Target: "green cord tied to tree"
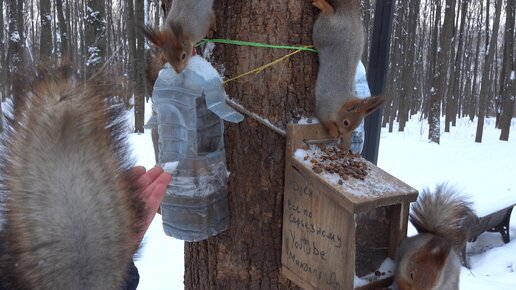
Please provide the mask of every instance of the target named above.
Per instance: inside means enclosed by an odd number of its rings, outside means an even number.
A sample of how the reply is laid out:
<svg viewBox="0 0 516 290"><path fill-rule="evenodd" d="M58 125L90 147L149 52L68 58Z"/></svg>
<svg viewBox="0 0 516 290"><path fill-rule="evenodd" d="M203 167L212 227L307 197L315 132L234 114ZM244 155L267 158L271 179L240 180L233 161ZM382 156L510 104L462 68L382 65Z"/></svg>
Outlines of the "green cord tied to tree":
<svg viewBox="0 0 516 290"><path fill-rule="evenodd" d="M296 50L313 52L317 53L317 49L316 51L312 46L301 46L279 45L275 45L255 42L251 42L235 40L223 39L204 39L202 40L196 44L196 47L210 42L214 43L233 44L231 45L248 46L268 48L283 49Z"/></svg>
<svg viewBox="0 0 516 290"><path fill-rule="evenodd" d="M201 45L206 44L210 42L215 43L232 44L230 45L248 46L268 48L281 49L295 50L294 51L280 58L268 63L264 65L249 71L241 74L235 77L228 79L223 82L225 84L232 81L251 74L257 74L265 69L282 61L299 52L304 51L312 52L317 53L317 50L314 49L312 45L302 46L278 45L267 44L255 42L251 42L235 40L223 39L204 39L197 43L194 47L198 47Z"/></svg>

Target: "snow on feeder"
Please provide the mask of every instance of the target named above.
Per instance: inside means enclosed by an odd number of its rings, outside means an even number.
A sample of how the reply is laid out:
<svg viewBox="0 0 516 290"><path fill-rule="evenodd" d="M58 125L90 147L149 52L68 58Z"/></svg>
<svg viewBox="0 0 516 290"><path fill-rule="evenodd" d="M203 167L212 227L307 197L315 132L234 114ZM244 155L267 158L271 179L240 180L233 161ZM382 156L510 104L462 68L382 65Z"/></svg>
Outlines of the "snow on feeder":
<svg viewBox="0 0 516 290"><path fill-rule="evenodd" d="M157 114L148 122L147 127L158 126L158 164L173 175L173 180L168 186L166 194L161 204L161 209L164 231L167 235L187 241L200 241L226 230L229 225L229 211L227 197L227 174L223 136L223 120L235 123L243 121L243 116L226 105L225 100L226 94L222 85L221 77L209 63L201 57L195 55L181 74L177 74L168 64L160 72L155 84L152 98L154 110Z"/></svg>
<svg viewBox="0 0 516 290"><path fill-rule="evenodd" d="M398 246L406 235L408 220L409 204L417 199L418 194L416 190L360 157L323 143L330 138L322 124L297 125L291 123L287 129L287 139L283 225L282 260L282 273L289 279L306 290L313 289L375 289L388 286L392 281L395 253Z"/></svg>

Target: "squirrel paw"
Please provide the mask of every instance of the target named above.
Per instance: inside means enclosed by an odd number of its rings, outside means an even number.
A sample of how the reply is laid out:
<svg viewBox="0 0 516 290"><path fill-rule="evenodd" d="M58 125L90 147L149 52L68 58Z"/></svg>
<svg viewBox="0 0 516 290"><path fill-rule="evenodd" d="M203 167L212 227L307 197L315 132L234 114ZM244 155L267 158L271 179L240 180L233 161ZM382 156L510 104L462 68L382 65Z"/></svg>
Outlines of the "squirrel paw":
<svg viewBox="0 0 516 290"><path fill-rule="evenodd" d="M327 13L332 14L335 12L334 8L325 0L313 0L312 5L320 9L323 13Z"/></svg>
<svg viewBox="0 0 516 290"><path fill-rule="evenodd" d="M338 127L336 123L332 121L326 121L321 124L325 127L332 138L336 138L339 137L339 132Z"/></svg>

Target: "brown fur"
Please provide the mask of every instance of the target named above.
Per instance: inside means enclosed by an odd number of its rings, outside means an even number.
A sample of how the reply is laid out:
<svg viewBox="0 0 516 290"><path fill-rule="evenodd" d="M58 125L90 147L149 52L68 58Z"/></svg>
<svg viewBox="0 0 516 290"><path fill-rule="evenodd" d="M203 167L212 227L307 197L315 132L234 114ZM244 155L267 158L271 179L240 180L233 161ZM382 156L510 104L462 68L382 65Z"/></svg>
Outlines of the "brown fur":
<svg viewBox="0 0 516 290"><path fill-rule="evenodd" d="M160 31L149 26L144 27L140 27L146 38L163 51L165 58L178 74L182 72L186 67L188 62L192 55L194 45L207 35L210 29L215 27L215 16L213 12L213 0L198 0L194 1L188 0L174 0L166 20L166 25L164 30Z"/></svg>
<svg viewBox="0 0 516 290"><path fill-rule="evenodd" d="M460 269L460 261L459 257L467 240L467 223L475 221L476 216L471 209L468 201L445 184L438 185L435 192L431 192L427 189L423 190L417 202L413 204L410 219L418 231L418 235L405 239L398 249L396 263L396 282L400 290L457 290L459 285Z"/></svg>
<svg viewBox="0 0 516 290"><path fill-rule="evenodd" d="M114 107L107 107L106 99L109 95L107 77L99 76L84 85L69 76L68 69L56 74L45 73L34 84L30 93L18 103L14 117L5 136L1 170L0 194L6 197L0 205L4 211L5 223L0 235L0 276L10 289L120 289L124 285L133 254L137 249L136 234L139 230L137 224L143 214L142 206L135 193L136 185L128 170L133 165L126 144L124 125L120 118L122 111Z"/></svg>

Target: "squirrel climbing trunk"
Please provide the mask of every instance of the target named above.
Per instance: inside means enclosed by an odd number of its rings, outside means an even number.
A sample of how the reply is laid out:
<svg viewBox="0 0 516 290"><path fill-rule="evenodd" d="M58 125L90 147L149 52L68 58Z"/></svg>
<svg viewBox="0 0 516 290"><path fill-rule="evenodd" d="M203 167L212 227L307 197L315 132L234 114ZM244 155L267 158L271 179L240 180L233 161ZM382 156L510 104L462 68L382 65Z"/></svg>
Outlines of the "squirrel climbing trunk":
<svg viewBox="0 0 516 290"><path fill-rule="evenodd" d="M364 117L377 109L385 102L385 97L371 97L360 100L355 93L355 74L365 46L365 35L360 10L360 0L333 0L333 5L325 0L313 0L313 5L321 10L314 24L313 31L313 43L319 54L319 70L315 87L316 103L316 116L326 128L333 138L341 137L343 149L350 149L352 131L356 129L362 121Z"/></svg>

